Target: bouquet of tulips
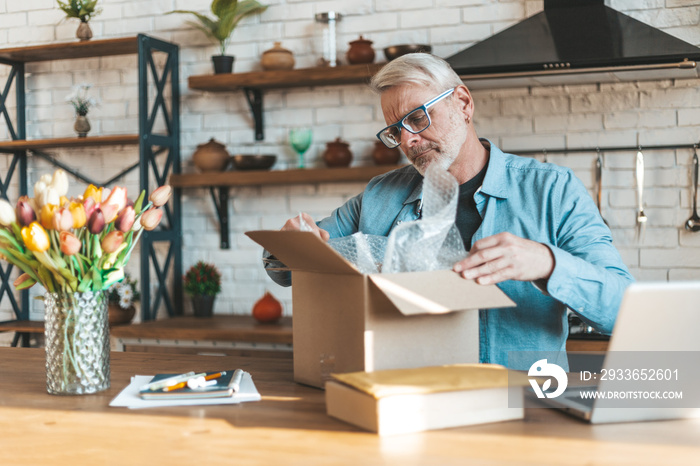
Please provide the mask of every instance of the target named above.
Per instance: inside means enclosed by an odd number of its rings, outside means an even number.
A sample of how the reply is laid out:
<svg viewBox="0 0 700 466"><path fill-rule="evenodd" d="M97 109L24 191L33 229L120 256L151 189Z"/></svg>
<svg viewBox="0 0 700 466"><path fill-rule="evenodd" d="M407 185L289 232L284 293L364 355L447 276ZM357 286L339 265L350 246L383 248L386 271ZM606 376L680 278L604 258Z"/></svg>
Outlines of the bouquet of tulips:
<svg viewBox="0 0 700 466"><path fill-rule="evenodd" d="M52 175L44 175L34 186L34 197L22 196L14 208L8 201L0 200L0 257L24 271L13 285L19 290L26 289L39 282L49 292L62 292L66 293L104 290L124 278L124 268L143 230L153 230L161 222L163 206L172 194L170 186L161 186L150 195L148 203L144 205L145 191L133 203L128 200L126 188L115 187L111 190L90 185L81 197L67 199L68 179L65 171L59 169Z"/></svg>

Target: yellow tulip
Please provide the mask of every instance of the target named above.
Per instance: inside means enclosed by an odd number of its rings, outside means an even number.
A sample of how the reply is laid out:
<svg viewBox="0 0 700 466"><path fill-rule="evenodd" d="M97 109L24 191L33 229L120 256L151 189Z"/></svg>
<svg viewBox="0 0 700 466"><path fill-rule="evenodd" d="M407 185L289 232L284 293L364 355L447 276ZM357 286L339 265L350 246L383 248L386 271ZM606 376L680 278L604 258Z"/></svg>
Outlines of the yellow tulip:
<svg viewBox="0 0 700 466"><path fill-rule="evenodd" d="M54 215L58 208L58 206L53 204L46 204L41 208L40 215L40 220L42 227L48 230L54 229L53 226L53 219Z"/></svg>
<svg viewBox="0 0 700 466"><path fill-rule="evenodd" d="M100 203L102 199L103 187L98 188L94 185L90 184L86 189L83 195L84 200L90 197L97 203Z"/></svg>
<svg viewBox="0 0 700 466"><path fill-rule="evenodd" d="M37 222L32 222L29 226L22 228L21 235L26 246L30 251L42 253L48 250L50 246L49 238L47 233L41 225Z"/></svg>
<svg viewBox="0 0 700 466"><path fill-rule="evenodd" d="M83 227L87 223L87 218L86 213L84 207L81 203L77 202L71 201L69 205L69 209L72 215L73 219L73 228L76 229Z"/></svg>

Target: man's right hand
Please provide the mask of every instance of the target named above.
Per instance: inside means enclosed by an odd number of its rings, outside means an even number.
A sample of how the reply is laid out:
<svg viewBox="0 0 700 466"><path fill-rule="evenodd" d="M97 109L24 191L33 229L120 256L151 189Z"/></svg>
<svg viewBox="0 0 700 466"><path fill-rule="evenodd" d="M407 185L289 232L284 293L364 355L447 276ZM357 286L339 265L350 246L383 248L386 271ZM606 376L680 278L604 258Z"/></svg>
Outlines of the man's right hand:
<svg viewBox="0 0 700 466"><path fill-rule="evenodd" d="M311 228L312 232L322 239L324 241L328 241L330 237L329 233L325 230L319 228L314 221L311 216L305 213L300 214L305 223ZM300 231L301 229L299 215L288 220L281 229L281 231Z"/></svg>

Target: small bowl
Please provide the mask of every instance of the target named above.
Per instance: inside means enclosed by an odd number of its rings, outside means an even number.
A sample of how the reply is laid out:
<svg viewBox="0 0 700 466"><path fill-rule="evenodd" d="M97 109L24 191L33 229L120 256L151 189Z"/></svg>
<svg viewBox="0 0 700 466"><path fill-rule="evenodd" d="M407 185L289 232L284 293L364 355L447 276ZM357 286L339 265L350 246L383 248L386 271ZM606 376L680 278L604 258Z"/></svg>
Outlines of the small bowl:
<svg viewBox="0 0 700 466"><path fill-rule="evenodd" d="M397 45L384 48L384 53L388 61L390 61L403 55L410 53L416 53L420 52L425 53L431 53L432 49L431 45L421 44L403 44L401 45Z"/></svg>
<svg viewBox="0 0 700 466"><path fill-rule="evenodd" d="M231 157L231 161L235 169L240 170L266 170L271 168L275 163L277 159L277 155L257 155L237 154L232 156Z"/></svg>

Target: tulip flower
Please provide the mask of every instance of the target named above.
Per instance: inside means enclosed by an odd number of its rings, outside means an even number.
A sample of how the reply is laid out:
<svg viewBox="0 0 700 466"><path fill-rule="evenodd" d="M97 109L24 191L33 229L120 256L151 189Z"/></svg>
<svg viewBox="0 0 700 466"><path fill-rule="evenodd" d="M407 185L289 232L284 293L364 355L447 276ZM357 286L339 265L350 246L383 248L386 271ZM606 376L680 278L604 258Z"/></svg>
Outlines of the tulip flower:
<svg viewBox="0 0 700 466"><path fill-rule="evenodd" d="M115 225L116 229L122 232L128 232L132 227L134 223L135 219L135 212L133 206L127 206L119 213L115 221Z"/></svg>
<svg viewBox="0 0 700 466"><path fill-rule="evenodd" d="M167 203L171 195L172 190L169 185L165 185L158 188L149 196L149 200L157 207L160 207Z"/></svg>
<svg viewBox="0 0 700 466"><path fill-rule="evenodd" d="M72 233L67 231L60 232L60 250L65 254L70 256L75 254L79 252L82 245L79 239Z"/></svg>
<svg viewBox="0 0 700 466"><path fill-rule="evenodd" d="M127 192L126 188L115 186L106 199L102 204L106 204L113 205L117 206L117 211L121 211L127 204Z"/></svg>
<svg viewBox="0 0 700 466"><path fill-rule="evenodd" d="M50 246L49 238L47 233L39 223L35 221L28 226L21 229L21 235L26 246L30 251L35 252L42 253L48 250Z"/></svg>
<svg viewBox="0 0 700 466"><path fill-rule="evenodd" d="M102 240L101 244L103 251L109 254L114 252L118 250L124 239L124 232L114 230L107 234Z"/></svg>
<svg viewBox="0 0 700 466"><path fill-rule="evenodd" d="M94 234L98 234L102 232L106 224L104 215L101 208L97 207L93 211L88 220L87 225L89 231Z"/></svg>
<svg viewBox="0 0 700 466"><path fill-rule="evenodd" d="M85 209L81 203L73 201L69 203L69 209L73 219L73 228L77 229L82 227L87 223L87 218Z"/></svg>
<svg viewBox="0 0 700 466"><path fill-rule="evenodd" d="M14 287L18 290L22 290L31 288L37 282L27 273L23 273L13 283Z"/></svg>
<svg viewBox="0 0 700 466"><path fill-rule="evenodd" d="M91 197L96 203L101 203L102 199L103 188L98 188L94 185L90 184L86 189L83 195L83 199L86 200Z"/></svg>
<svg viewBox="0 0 700 466"><path fill-rule="evenodd" d="M60 201L60 197L55 189L51 186L47 186L38 196L35 196L38 205L41 207L48 204L59 205Z"/></svg>
<svg viewBox="0 0 700 466"><path fill-rule="evenodd" d="M23 227L27 226L31 223L37 219L35 211L32 207L27 196L22 196L19 200L16 207L16 217L19 224Z"/></svg>
<svg viewBox="0 0 700 466"><path fill-rule="evenodd" d="M144 229L148 231L152 231L157 227L161 220L163 211L160 209L150 209L145 212L141 215L140 222Z"/></svg>
<svg viewBox="0 0 700 466"><path fill-rule="evenodd" d="M10 203L4 199L0 199L0 225L9 226L16 221L16 215L15 211Z"/></svg>
<svg viewBox="0 0 700 466"><path fill-rule="evenodd" d="M99 205L104 217L105 223L110 223L116 219L118 211L116 206L112 204L107 204L103 203Z"/></svg>
<svg viewBox="0 0 700 466"><path fill-rule="evenodd" d="M71 212L68 208L64 207L59 207L55 212L53 216L53 222L52 226L54 230L61 231L61 232L70 230L73 226L74 222Z"/></svg>
<svg viewBox="0 0 700 466"><path fill-rule="evenodd" d="M68 191L69 183L67 175L65 171L61 169L55 171L50 183L47 185L54 189L58 194L60 196L65 196Z"/></svg>
<svg viewBox="0 0 700 466"><path fill-rule="evenodd" d="M83 204L84 210L87 218L91 218L90 217L96 208L97 208L98 204L92 197L88 197L84 199Z"/></svg>
<svg viewBox="0 0 700 466"><path fill-rule="evenodd" d="M54 218L55 213L58 209L57 205L50 204L46 204L41 208L40 215L40 222L43 227L48 230L54 229L53 216Z"/></svg>

